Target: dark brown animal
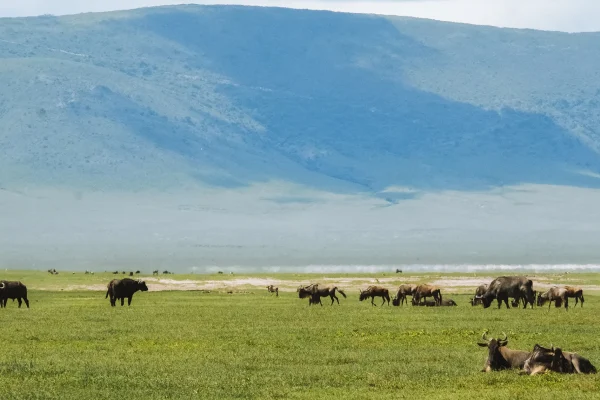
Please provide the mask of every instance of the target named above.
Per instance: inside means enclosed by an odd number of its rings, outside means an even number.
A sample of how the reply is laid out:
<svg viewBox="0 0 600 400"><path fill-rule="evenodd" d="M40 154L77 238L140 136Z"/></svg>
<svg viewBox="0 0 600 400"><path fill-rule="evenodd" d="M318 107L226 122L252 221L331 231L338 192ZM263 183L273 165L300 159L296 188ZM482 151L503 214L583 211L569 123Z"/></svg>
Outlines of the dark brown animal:
<svg viewBox="0 0 600 400"><path fill-rule="evenodd" d="M581 303L581 307L583 307L584 300L583 291L581 288L569 286L565 286L566 292L566 297L569 298L575 298L575 307L579 302Z"/></svg>
<svg viewBox="0 0 600 400"><path fill-rule="evenodd" d="M107 288L107 292L105 298L108 298L110 295L110 302L112 307L116 306L116 301L120 298L122 307L124 304L124 299L127 298L129 307L131 304L133 294L138 291L148 291L148 287L146 285L144 281L139 280L135 280L128 278L121 279L114 279L108 284Z"/></svg>
<svg viewBox="0 0 600 400"><path fill-rule="evenodd" d="M547 301L549 305L549 309L553 302L557 308L561 306L564 302L565 309L568 309L568 301L567 290L563 287L552 287L546 292L539 295L537 299L537 306L543 306Z"/></svg>
<svg viewBox="0 0 600 400"><path fill-rule="evenodd" d="M312 284L305 287L299 287L297 290L300 298L304 298L309 297L309 305L314 304L322 304L321 297L330 297L332 306L335 300L339 304L339 300L335 293L338 292L346 299L346 295L343 290L339 289L335 286L330 286L322 287L317 284Z"/></svg>
<svg viewBox="0 0 600 400"><path fill-rule="evenodd" d="M441 303L442 299L440 288L439 287L423 284L422 285L418 285L414 292L413 299L412 298L413 304L419 302L423 299L424 301L428 297L433 297L438 305Z"/></svg>
<svg viewBox="0 0 600 400"><path fill-rule="evenodd" d="M548 371L552 371L560 373L573 373L574 369L572 365L564 356L561 349L552 347L552 349L544 348L537 344L536 343L533 350L523 366L522 373L530 375L534 375Z"/></svg>
<svg viewBox="0 0 600 400"><path fill-rule="evenodd" d="M445 299L440 302L439 306L457 306L457 304L454 300L450 299Z"/></svg>
<svg viewBox="0 0 600 400"><path fill-rule="evenodd" d="M20 308L22 304L23 300L29 309L29 302L27 298L27 290L26 286L19 281L8 281L2 280L0 283L0 308L6 308L7 303L7 299L18 300L18 307Z"/></svg>
<svg viewBox="0 0 600 400"><path fill-rule="evenodd" d="M524 307L525 309L528 303L532 307L535 300L532 281L524 277L513 276L509 277L504 276L497 278L491 282L484 294L481 296L476 296L476 298L481 298L483 303L484 308L488 308L493 300L496 299L498 303L498 308L500 308L503 301L508 309L510 307L508 302L509 298L517 299L517 304L523 297L526 301Z"/></svg>
<svg viewBox="0 0 600 400"><path fill-rule="evenodd" d="M382 302L382 306L387 301L389 307L390 299L389 290L385 288L378 286L370 286L365 290L360 290L359 301L363 301L369 297L371 297L371 302L373 306L377 306L374 302L374 297L381 297L383 301Z"/></svg>
<svg viewBox="0 0 600 400"><path fill-rule="evenodd" d="M478 305L483 304L481 297L474 297L470 299L469 302L472 306L474 306Z"/></svg>
<svg viewBox="0 0 600 400"><path fill-rule="evenodd" d="M533 375L547 371L551 371L561 373L592 374L597 374L595 366L587 359L576 353L563 351L559 348L552 347L546 348L536 344L530 356L526 362L523 369L523 373Z"/></svg>
<svg viewBox="0 0 600 400"><path fill-rule="evenodd" d="M505 369L509 369L513 368L518 369L522 369L526 361L529 357L531 353L526 351L514 350L507 348L508 339L505 333L503 339L487 339L485 332L481 337L482 342L476 343L481 347L488 347L488 357L481 372L487 372Z"/></svg>
<svg viewBox="0 0 600 400"><path fill-rule="evenodd" d="M412 285L402 284L404 285L400 285L398 290L395 296L392 301L393 306L399 306L404 304L405 301L408 304L407 296L413 296L414 292L415 291L417 286L416 285Z"/></svg>
<svg viewBox="0 0 600 400"><path fill-rule="evenodd" d="M274 287L274 285L270 285L266 287L269 293L275 293L277 298L278 296L278 287Z"/></svg>

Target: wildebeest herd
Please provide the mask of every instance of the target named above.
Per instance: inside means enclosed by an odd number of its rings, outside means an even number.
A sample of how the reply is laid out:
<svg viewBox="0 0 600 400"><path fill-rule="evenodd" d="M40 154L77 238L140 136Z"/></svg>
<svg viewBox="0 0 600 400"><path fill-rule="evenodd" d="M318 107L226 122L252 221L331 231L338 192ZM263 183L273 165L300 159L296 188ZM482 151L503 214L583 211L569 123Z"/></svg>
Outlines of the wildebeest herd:
<svg viewBox="0 0 600 400"><path fill-rule="evenodd" d="M523 374L533 375L547 371L562 373L596 373L596 369L589 360L575 353L564 351L560 348L545 348L536 343L531 351L514 350L507 348L508 340L506 335L502 338L487 338L485 332L477 345L488 348L488 356L482 372L506 369L520 369ZM560 287L556 286L543 293L534 291L532 280L524 277L513 276L509 277L504 276L495 279L489 284L485 284L476 288L474 297L469 300L471 305L482 305L487 309L496 300L499 308L504 304L510 309L509 299L512 299L511 305L516 308L523 304L523 308L538 306L554 303L557 308L563 305L567 310L570 297L575 299L575 305L584 303L583 289L569 286ZM399 286L392 300L393 306L401 306L408 303L408 296L412 297L411 302L412 306L457 306L456 302L451 299L443 299L440 287L425 284L415 285L405 284ZM145 281L125 278L111 280L107 286L106 298L110 298L110 304L114 307L119 299L122 307L126 298L130 306L133 294L139 291L149 291ZM309 305L318 304L322 306L321 297L330 297L332 306L335 302L340 304L337 292L346 298L346 293L336 286L324 286L317 284L298 287L297 292L300 299L308 298ZM0 307L6 307L8 299L18 300L19 309L24 301L28 309L27 287L19 281L9 281L1 280L0 285ZM359 300L371 299L371 305L376 306L374 299L379 296L382 300L381 305L390 304L390 294L387 288L372 285L360 291ZM269 293L279 294L279 288L269 284L267 288Z"/></svg>

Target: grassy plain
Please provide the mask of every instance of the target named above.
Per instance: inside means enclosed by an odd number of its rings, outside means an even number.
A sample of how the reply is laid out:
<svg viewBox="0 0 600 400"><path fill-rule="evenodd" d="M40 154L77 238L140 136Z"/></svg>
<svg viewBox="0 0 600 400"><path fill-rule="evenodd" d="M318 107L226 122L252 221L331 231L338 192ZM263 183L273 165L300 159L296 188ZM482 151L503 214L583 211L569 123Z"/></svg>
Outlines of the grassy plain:
<svg viewBox="0 0 600 400"><path fill-rule="evenodd" d="M0 399L211 399L240 398L327 399L331 398L524 399L568 398L573 399L599 398L600 376L585 376L549 374L535 377L521 376L515 371L480 374L487 352L475 345L485 328L493 335L507 332L510 348L531 349L535 343L559 346L584 355L600 368L600 344L597 339L600 323L600 296L588 293L584 308L562 309L483 309L467 305L468 294L452 294L460 306L451 308L373 307L367 302L359 302L356 289L348 290L348 299L340 298L341 306L309 307L292 292L282 292L277 299L263 289L242 293L187 291L158 291L135 294L132 306L111 308L102 291L60 291L62 285L109 281L113 274L97 274L93 276L18 271L1 274L3 279L23 279L30 289L31 309L18 309L14 302L0 312L0 330L2 337L0 356ZM568 274L570 278L593 284L600 280L598 275ZM277 279L319 279L291 274ZM195 279L229 279L225 276L195 276Z"/></svg>

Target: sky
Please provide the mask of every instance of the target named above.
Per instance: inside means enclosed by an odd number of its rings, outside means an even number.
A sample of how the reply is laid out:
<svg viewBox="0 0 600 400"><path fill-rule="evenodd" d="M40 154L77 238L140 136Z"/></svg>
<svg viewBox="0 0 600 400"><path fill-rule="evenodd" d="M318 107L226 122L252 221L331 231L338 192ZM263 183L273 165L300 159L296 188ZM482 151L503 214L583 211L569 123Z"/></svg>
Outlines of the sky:
<svg viewBox="0 0 600 400"><path fill-rule="evenodd" d="M59 15L138 8L142 7L185 3L208 4L236 4L330 10L348 12L411 16L456 22L517 28L525 28L571 32L600 31L600 0L397 0L393 1L385 0L356 1L338 0L251 0L247 1L225 0L202 1L178 0L0 0L0 17L31 16L47 14Z"/></svg>

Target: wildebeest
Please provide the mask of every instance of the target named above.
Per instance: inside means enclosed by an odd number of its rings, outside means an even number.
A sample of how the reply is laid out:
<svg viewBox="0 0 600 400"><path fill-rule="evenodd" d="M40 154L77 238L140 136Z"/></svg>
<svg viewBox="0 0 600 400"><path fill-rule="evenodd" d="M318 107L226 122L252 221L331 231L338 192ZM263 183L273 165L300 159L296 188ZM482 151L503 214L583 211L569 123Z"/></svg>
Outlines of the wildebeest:
<svg viewBox="0 0 600 400"><path fill-rule="evenodd" d="M450 299L443 299L439 304L439 306L457 306L457 304L454 300Z"/></svg>
<svg viewBox="0 0 600 400"><path fill-rule="evenodd" d="M371 302L373 306L377 306L374 302L374 297L382 297L382 305L386 303L386 299L389 307L390 299L389 292L386 288L378 286L370 286L365 290L360 290L359 300L362 301L371 296Z"/></svg>
<svg viewBox="0 0 600 400"><path fill-rule="evenodd" d="M440 304L434 300L428 300L416 302L412 302L413 306L424 306L430 307L451 306L457 306L457 304L454 300L450 299L443 299Z"/></svg>
<svg viewBox="0 0 600 400"><path fill-rule="evenodd" d="M579 302L581 303L581 307L583 307L584 300L583 291L581 288L569 286L565 286L566 292L566 297L569 298L575 298L575 307Z"/></svg>
<svg viewBox="0 0 600 400"><path fill-rule="evenodd" d="M129 274L129 276L133 276L134 275L133 271L130 271Z"/></svg>
<svg viewBox="0 0 600 400"><path fill-rule="evenodd" d="M547 371L552 371L560 373L595 374L597 371L590 361L576 353L563 351L559 348L552 347L546 348L536 344L531 354L524 365L523 369L523 373L531 375Z"/></svg>
<svg viewBox="0 0 600 400"><path fill-rule="evenodd" d="M472 297L469 301L469 303L473 306L479 305L484 303L481 298L482 297Z"/></svg>
<svg viewBox="0 0 600 400"><path fill-rule="evenodd" d="M172 274L174 273L167 270L165 270L161 273L166 274Z"/></svg>
<svg viewBox="0 0 600 400"><path fill-rule="evenodd" d="M477 343L479 346L488 348L488 356L481 372L488 372L496 370L509 369L513 368L518 369L522 369L526 361L531 353L526 351L514 350L507 348L508 339L505 333L503 339L487 339L485 332L481 338L482 342Z"/></svg>
<svg viewBox="0 0 600 400"><path fill-rule="evenodd" d="M110 297L111 306L116 306L116 302L119 298L121 301L121 305L124 306L124 299L127 298L128 300L128 304L130 307L131 303L133 294L138 291L148 291L148 288L144 281L139 280L135 280L128 278L124 278L122 279L112 279L107 286L107 292L105 298Z"/></svg>
<svg viewBox="0 0 600 400"><path fill-rule="evenodd" d="M56 269L50 269L47 271L51 274L58 274L58 271L57 273Z"/></svg>
<svg viewBox="0 0 600 400"><path fill-rule="evenodd" d="M158 275L159 273L159 271L158 270L154 270L153 273L153 275Z"/></svg>
<svg viewBox="0 0 600 400"><path fill-rule="evenodd" d="M422 299L426 300L427 297L433 297L435 301L438 305L441 303L442 299L440 288L433 286L425 284L420 284L422 285L418 285L414 292L412 302L417 303Z"/></svg>
<svg viewBox="0 0 600 400"><path fill-rule="evenodd" d="M274 285L270 285L266 287L269 293L275 293L277 298L278 296L278 287L274 287Z"/></svg>
<svg viewBox="0 0 600 400"><path fill-rule="evenodd" d="M567 290L563 287L555 287L550 288L546 293L541 293L537 298L537 306L543 306L547 301L549 304L549 309L554 301L555 307L560 307L564 302L565 309L568 309L568 301Z"/></svg>
<svg viewBox="0 0 600 400"><path fill-rule="evenodd" d="M23 300L29 309L29 302L27 296L27 290L26 286L19 281L8 281L2 280L0 283L0 307L6 307L7 302L8 298L13 300L18 299L18 306L20 309Z"/></svg>
<svg viewBox="0 0 600 400"><path fill-rule="evenodd" d="M139 270L135 271L135 274L140 274L141 272L142 271Z"/></svg>
<svg viewBox="0 0 600 400"><path fill-rule="evenodd" d="M321 297L330 297L332 306L335 300L339 305L339 300L336 295L336 291L340 293L346 299L346 295L343 290L339 289L335 286L330 286L322 287L318 284L312 284L304 287L299 287L297 290L300 298L304 298L309 297L309 305L318 303L322 305Z"/></svg>
<svg viewBox="0 0 600 400"><path fill-rule="evenodd" d="M402 273L402 270L400 269L396 269L396 273Z"/></svg>
<svg viewBox="0 0 600 400"><path fill-rule="evenodd" d="M404 285L400 285L398 290L395 296L392 301L393 306L398 306L403 305L404 301L408 304L407 296L413 296L414 292L416 288L416 285L412 285L402 284Z"/></svg>
<svg viewBox="0 0 600 400"><path fill-rule="evenodd" d="M523 297L526 301L524 307L525 309L528 303L533 307L534 300L533 283L529 278L514 276L509 277L504 276L496 278L492 281L485 292L482 296L476 296L476 298L481 298L483 303L484 308L488 308L493 300L497 299L499 309L504 301L507 308L510 308L508 300L510 298L514 298L519 302Z"/></svg>
<svg viewBox="0 0 600 400"><path fill-rule="evenodd" d="M415 306L419 306L434 307L438 306L438 305L435 300L427 300L423 301L417 302L412 302L412 305Z"/></svg>
<svg viewBox="0 0 600 400"><path fill-rule="evenodd" d="M548 371L552 371L560 373L573 373L574 371L572 364L565 358L560 348L556 348L548 349L536 344L530 355L524 364L522 373L533 375Z"/></svg>

